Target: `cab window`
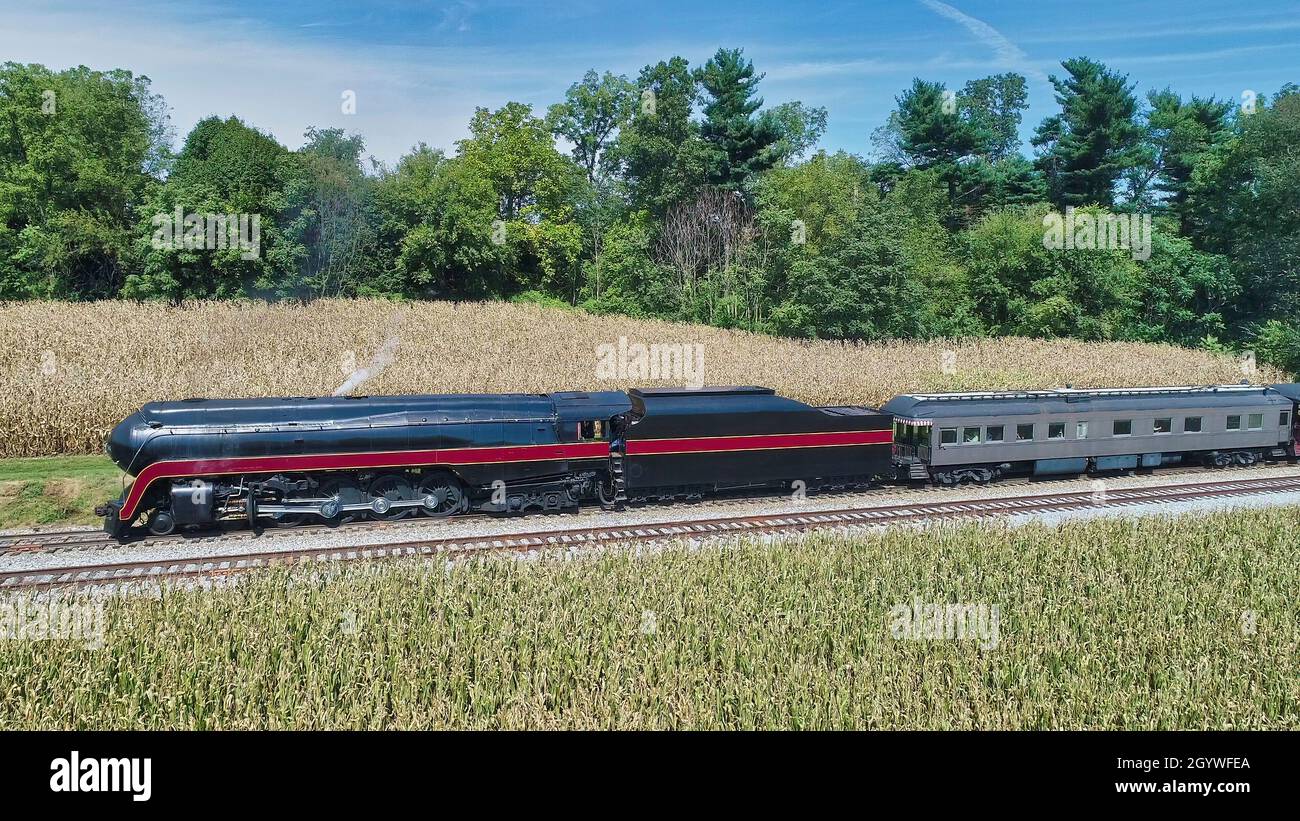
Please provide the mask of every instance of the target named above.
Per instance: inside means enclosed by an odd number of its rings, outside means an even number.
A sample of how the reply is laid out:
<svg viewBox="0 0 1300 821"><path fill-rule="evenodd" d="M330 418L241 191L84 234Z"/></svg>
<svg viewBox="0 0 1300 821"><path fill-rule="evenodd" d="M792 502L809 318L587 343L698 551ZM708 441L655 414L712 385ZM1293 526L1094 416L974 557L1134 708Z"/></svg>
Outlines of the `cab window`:
<svg viewBox="0 0 1300 821"><path fill-rule="evenodd" d="M600 420L586 421L579 423L579 441L595 441L602 440L604 436L604 423Z"/></svg>

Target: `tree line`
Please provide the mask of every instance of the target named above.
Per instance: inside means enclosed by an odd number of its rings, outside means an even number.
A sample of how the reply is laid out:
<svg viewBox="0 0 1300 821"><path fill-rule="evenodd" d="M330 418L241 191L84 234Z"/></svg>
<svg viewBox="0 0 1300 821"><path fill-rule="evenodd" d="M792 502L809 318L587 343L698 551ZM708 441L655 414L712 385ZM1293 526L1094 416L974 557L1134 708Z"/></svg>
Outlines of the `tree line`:
<svg viewBox="0 0 1300 821"><path fill-rule="evenodd" d="M390 168L367 156L362 135L310 127L296 152L236 117L204 119L174 152L166 105L144 78L125 71L64 70L6 62L0 69L0 299L310 299L328 296L534 301L812 338L861 339L1020 335L1156 341L1224 350L1252 349L1264 361L1300 371L1300 89L1290 83L1271 95L1228 101L1155 90L1141 98L1127 77L1088 57L1068 59L1051 79L1058 111L1036 127L1027 157L1018 136L1028 97L1025 79L1014 72L973 79L957 90L919 78L901 92L888 119L872 134L870 158L819 148L828 111L793 101L767 106L758 91L763 77L739 49L722 49L698 68L679 56L645 67L635 79L591 70L543 113L519 102L474 111L466 136L448 153L420 143ZM1146 215L1154 222L1144 253L1089 240L1050 248L1043 226L1070 208L1101 225L1119 215ZM232 246L214 250L202 226L185 232L194 242L158 242L160 215L260 215L257 253Z"/></svg>

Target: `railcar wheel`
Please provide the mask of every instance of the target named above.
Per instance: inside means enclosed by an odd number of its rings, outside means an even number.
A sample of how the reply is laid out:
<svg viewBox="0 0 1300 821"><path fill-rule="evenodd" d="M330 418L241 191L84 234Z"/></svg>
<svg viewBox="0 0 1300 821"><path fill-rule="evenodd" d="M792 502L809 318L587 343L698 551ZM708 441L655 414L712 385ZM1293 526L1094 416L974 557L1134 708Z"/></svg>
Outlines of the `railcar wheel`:
<svg viewBox="0 0 1300 821"><path fill-rule="evenodd" d="M265 516L277 527L286 528L298 526L308 521L311 517L311 513L274 513ZM291 503L313 495L311 491L292 491L282 494L281 503ZM300 478L295 475L294 479Z"/></svg>
<svg viewBox="0 0 1300 821"><path fill-rule="evenodd" d="M466 506L467 499L459 481L452 475L445 473L430 473L421 477L416 488L417 498L423 500L420 510L426 515L433 517L445 517L461 512Z"/></svg>
<svg viewBox="0 0 1300 821"><path fill-rule="evenodd" d="M155 510L149 516L146 525L150 534L157 536L165 536L171 534L175 529L175 521L170 511L164 510Z"/></svg>
<svg viewBox="0 0 1300 821"><path fill-rule="evenodd" d="M348 478L340 478L326 481L320 485L319 492L320 497L333 499L336 509L342 505L364 503L368 501L367 496L355 480ZM365 511L346 511L339 509L334 516L325 517L325 521L332 525L346 523L361 519L365 516Z"/></svg>
<svg viewBox="0 0 1300 821"><path fill-rule="evenodd" d="M367 488L369 495L373 499L383 498L390 502L417 500L415 488L406 476L394 473L379 476L373 479ZM413 514L416 508L412 507L388 507L384 512L370 511L371 518L390 521L404 518Z"/></svg>

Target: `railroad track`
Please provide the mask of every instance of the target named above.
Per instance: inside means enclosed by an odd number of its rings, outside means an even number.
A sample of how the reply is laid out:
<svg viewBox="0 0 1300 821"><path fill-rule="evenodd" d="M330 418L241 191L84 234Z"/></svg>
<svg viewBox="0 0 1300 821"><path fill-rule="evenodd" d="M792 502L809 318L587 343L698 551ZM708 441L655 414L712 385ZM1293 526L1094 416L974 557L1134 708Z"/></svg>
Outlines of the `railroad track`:
<svg viewBox="0 0 1300 821"><path fill-rule="evenodd" d="M580 551L612 544L632 544L738 536L776 535L832 528L866 527L911 522L985 518L1036 513L1064 512L1083 509L1109 509L1228 497L1300 492L1300 476L1293 476L1126 488L1099 493L1079 491L968 500L911 502L837 510L737 516L631 525L611 525L488 536L425 538L352 548L300 548L176 559L111 562L0 572L0 591L134 584L200 577L215 578L271 566L419 557L451 561L476 556Z"/></svg>
<svg viewBox="0 0 1300 821"><path fill-rule="evenodd" d="M462 523L469 518L485 518L487 514L472 514L451 519L410 518L390 521L362 520L336 525L311 523L285 528L269 526L256 534L240 524L228 529L212 529L136 539L126 544L147 544L151 546L180 545L207 547L239 543L255 538L271 542L280 537L312 532L345 530L368 531L415 525L437 528L447 522ZM27 553L45 553L116 549L123 544L108 537L101 530L76 530L37 531L0 535L0 556ZM642 511L660 508L684 509L696 512L734 508L749 503L781 499L781 495L768 492L735 492L687 503L649 502L629 506L630 510ZM811 500L822 503L839 499L854 500L882 496L947 494L954 489L930 485L922 486L889 485L881 487L852 490L819 492L809 495ZM1001 487L1018 487L1055 484L1066 480L1055 478L1025 478L1004 479L997 484ZM1162 469L1161 475L1173 478L1180 476L1207 476L1206 469L1199 467ZM1252 470L1285 469L1287 464L1257 467Z"/></svg>

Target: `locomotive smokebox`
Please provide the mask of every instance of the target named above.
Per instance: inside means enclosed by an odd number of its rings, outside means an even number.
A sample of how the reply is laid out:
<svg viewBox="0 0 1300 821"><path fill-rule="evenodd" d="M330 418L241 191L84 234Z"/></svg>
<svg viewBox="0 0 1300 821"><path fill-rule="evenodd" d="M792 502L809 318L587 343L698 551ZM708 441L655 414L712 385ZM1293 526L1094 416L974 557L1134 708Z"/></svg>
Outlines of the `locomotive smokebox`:
<svg viewBox="0 0 1300 821"><path fill-rule="evenodd" d="M150 427L140 412L135 412L115 427L108 438L105 449L110 459L123 471L134 476L144 465L136 461L142 447L155 432L154 428Z"/></svg>

